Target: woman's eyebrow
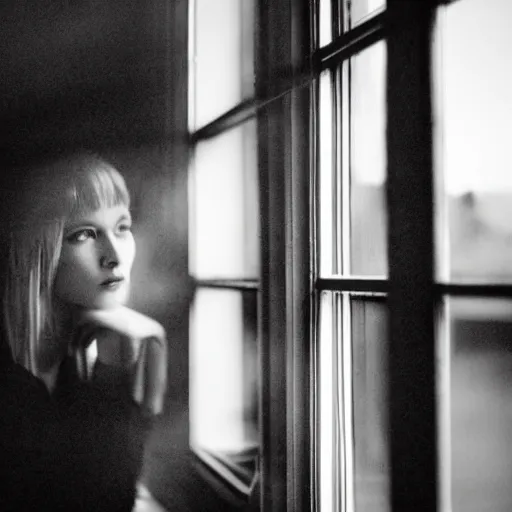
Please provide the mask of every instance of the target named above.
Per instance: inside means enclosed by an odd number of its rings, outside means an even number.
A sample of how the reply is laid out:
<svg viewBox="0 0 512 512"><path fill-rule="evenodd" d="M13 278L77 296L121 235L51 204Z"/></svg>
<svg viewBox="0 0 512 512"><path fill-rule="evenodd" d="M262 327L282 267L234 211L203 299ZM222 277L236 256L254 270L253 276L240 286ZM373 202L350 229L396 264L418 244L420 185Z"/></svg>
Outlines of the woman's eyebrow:
<svg viewBox="0 0 512 512"><path fill-rule="evenodd" d="M68 232L86 226L96 226L95 222L87 218L82 218L78 220L69 222L65 224L64 229L64 231Z"/></svg>
<svg viewBox="0 0 512 512"><path fill-rule="evenodd" d="M72 220L66 223L64 227L64 231L68 232L81 227L88 226L99 227L102 223L87 217L79 217L78 219ZM115 223L117 224L123 221L132 221L132 217L130 212L121 212Z"/></svg>
<svg viewBox="0 0 512 512"><path fill-rule="evenodd" d="M131 215L128 211L128 213L122 213L118 218L118 222L125 220L131 221L132 219Z"/></svg>

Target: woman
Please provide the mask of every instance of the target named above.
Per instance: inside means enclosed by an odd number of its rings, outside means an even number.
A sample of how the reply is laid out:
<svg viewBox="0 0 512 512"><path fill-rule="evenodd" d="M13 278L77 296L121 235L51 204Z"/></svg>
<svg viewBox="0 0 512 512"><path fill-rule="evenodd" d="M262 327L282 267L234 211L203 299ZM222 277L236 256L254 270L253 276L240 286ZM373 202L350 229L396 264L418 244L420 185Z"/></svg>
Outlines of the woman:
<svg viewBox="0 0 512 512"><path fill-rule="evenodd" d="M6 233L3 310L4 336L10 350L3 356L0 371L0 510L131 510L134 504L136 483L142 464L143 444L153 417L162 411L166 379L167 350L164 330L157 322L125 306L129 295L130 273L135 254L135 244L131 229L130 199L123 177L109 164L94 155L64 157L33 170L18 178L12 177L10 208L3 214Z"/></svg>

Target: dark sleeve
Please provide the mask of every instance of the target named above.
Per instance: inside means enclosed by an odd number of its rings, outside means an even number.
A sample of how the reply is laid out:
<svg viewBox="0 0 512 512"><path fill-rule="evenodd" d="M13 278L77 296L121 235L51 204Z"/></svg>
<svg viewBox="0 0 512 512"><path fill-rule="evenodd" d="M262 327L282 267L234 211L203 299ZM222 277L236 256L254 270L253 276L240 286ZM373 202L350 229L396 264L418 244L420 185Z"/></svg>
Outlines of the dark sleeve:
<svg viewBox="0 0 512 512"><path fill-rule="evenodd" d="M66 498L70 504L69 510L100 511L130 511L135 499L136 483L142 467L145 440L153 420L146 415L131 398L130 373L120 368L96 363L91 381L77 381L67 389L65 403L63 407L63 427L66 432L61 444L67 455L66 460L68 479Z"/></svg>
<svg viewBox="0 0 512 512"><path fill-rule="evenodd" d="M110 400L123 405L129 411L132 419L139 422L144 428L146 434L152 427L154 420L153 414L146 408L135 402L133 398L133 389L134 371L130 368L124 368L119 366L107 365L103 363L98 359L95 364L93 374L92 382L94 386L102 395Z"/></svg>
<svg viewBox="0 0 512 512"><path fill-rule="evenodd" d="M59 459L57 447L58 439L58 415L57 410L44 384L19 365L11 364L1 366L0 375L0 510L59 510L56 494L51 492L58 482L59 466Z"/></svg>

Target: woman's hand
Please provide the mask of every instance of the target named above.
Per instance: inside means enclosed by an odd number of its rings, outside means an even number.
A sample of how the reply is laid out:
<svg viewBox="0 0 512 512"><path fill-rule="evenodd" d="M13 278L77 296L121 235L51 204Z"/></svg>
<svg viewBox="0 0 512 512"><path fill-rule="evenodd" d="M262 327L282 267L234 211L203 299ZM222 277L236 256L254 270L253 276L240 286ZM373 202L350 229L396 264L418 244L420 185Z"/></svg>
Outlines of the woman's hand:
<svg viewBox="0 0 512 512"><path fill-rule="evenodd" d="M140 404L155 414L162 412L167 380L167 343L165 331L159 323L147 316L123 306L117 308L97 310L89 310L82 312L79 324L94 330L98 351L98 357L103 364L131 367L135 364L134 377L133 397Z"/></svg>
<svg viewBox="0 0 512 512"><path fill-rule="evenodd" d="M137 340L141 340L145 338L154 337L159 340L165 340L166 334L162 325L155 320L145 315L124 306L108 309L88 310L82 311L79 321L79 325L92 324L99 327L103 327L114 331L130 339Z"/></svg>

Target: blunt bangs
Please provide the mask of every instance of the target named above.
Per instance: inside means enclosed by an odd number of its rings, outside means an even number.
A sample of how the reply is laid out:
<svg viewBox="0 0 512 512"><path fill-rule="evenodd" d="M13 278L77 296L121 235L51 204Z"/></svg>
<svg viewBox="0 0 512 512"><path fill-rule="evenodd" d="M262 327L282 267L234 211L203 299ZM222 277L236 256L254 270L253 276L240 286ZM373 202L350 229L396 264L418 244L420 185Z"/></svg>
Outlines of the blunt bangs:
<svg viewBox="0 0 512 512"><path fill-rule="evenodd" d="M31 169L19 176L19 180L12 183L10 188L12 192L8 202L12 207L0 206L5 212L4 219L5 229L24 232L30 238L37 237L45 231L44 225L65 223L71 218L104 207L108 208L120 205L130 208L130 197L124 178L111 164L92 154L63 158Z"/></svg>
<svg viewBox="0 0 512 512"><path fill-rule="evenodd" d="M108 208L120 205L130 208L130 197L124 179L117 170L105 162L101 160L88 159L86 168L81 168L79 172L71 173L72 182L68 194L68 210L65 216L69 218L104 207Z"/></svg>

